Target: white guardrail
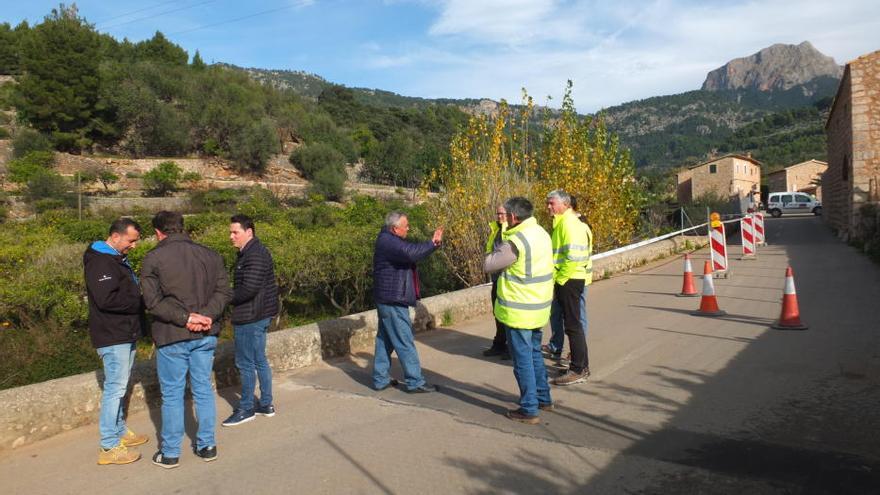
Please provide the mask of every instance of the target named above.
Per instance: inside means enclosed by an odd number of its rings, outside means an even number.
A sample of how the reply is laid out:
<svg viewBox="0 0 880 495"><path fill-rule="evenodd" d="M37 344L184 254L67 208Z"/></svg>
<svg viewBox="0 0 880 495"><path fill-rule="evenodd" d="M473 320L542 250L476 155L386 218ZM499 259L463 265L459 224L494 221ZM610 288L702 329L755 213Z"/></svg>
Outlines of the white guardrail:
<svg viewBox="0 0 880 495"><path fill-rule="evenodd" d="M606 257L625 252L676 236L680 235L686 232L709 226L709 222L701 224L653 238L641 241L600 253L592 256L593 260L601 259ZM735 218L721 222L726 224L740 221L742 215L739 215Z"/></svg>

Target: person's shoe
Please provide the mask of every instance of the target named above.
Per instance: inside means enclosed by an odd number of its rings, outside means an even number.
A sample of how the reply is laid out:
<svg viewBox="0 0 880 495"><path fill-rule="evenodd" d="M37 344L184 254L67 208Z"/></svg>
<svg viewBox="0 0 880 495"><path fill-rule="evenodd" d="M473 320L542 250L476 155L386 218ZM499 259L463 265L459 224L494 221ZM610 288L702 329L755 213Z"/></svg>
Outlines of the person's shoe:
<svg viewBox="0 0 880 495"><path fill-rule="evenodd" d="M153 464L166 469L171 469L179 467L179 458L175 457L168 457L164 456L161 451L157 451L152 457Z"/></svg>
<svg viewBox="0 0 880 495"><path fill-rule="evenodd" d="M133 463L141 458L140 452L134 449L128 449L125 445L121 444L106 450L102 448L99 451L97 465L109 465L113 464L118 465Z"/></svg>
<svg viewBox="0 0 880 495"><path fill-rule="evenodd" d="M552 402L550 403L539 403L539 409L543 411L551 411L555 410L555 406Z"/></svg>
<svg viewBox="0 0 880 495"><path fill-rule="evenodd" d="M236 409L231 416L222 422L222 426L229 427L239 425L251 421L255 418L255 413L253 409L245 411L246 410Z"/></svg>
<svg viewBox="0 0 880 495"><path fill-rule="evenodd" d="M483 351L481 355L488 357L499 356L507 353L506 349L493 346Z"/></svg>
<svg viewBox="0 0 880 495"><path fill-rule="evenodd" d="M508 352L506 351L501 354L501 360L511 360L511 354Z"/></svg>
<svg viewBox="0 0 880 495"><path fill-rule="evenodd" d="M377 391L382 391L392 387L396 387L399 383L397 379L391 379L390 382L381 387L374 389Z"/></svg>
<svg viewBox="0 0 880 495"><path fill-rule="evenodd" d="M573 385L579 383L585 382L590 375L588 368L579 373L569 370L568 372L563 374L552 381L553 384L559 386L564 386Z"/></svg>
<svg viewBox="0 0 880 495"><path fill-rule="evenodd" d="M560 354L553 350L549 345L550 344L542 344L541 349L541 350L543 357L548 358L552 358L555 356L559 356Z"/></svg>
<svg viewBox="0 0 880 495"><path fill-rule="evenodd" d="M205 447L201 449L195 450L195 455L203 459L206 463L217 459L217 447L215 446L210 447Z"/></svg>
<svg viewBox="0 0 880 495"><path fill-rule="evenodd" d="M255 409L255 414L259 416L272 417L274 416L276 412L274 406L275 405L270 404L265 406L260 406L258 405Z"/></svg>
<svg viewBox="0 0 880 495"><path fill-rule="evenodd" d="M539 424L540 422L539 415L531 416L524 414L521 410L517 409L518 410L508 410L506 415L509 419L523 423L533 425Z"/></svg>
<svg viewBox="0 0 880 495"><path fill-rule="evenodd" d="M422 393L430 393L435 392L439 389L436 386L427 384L421 386L413 389L407 389L406 392L411 394Z"/></svg>
<svg viewBox="0 0 880 495"><path fill-rule="evenodd" d="M148 442L148 437L145 435L139 435L135 433L131 430L127 428L126 434L120 439L120 443L126 447L132 447L144 444Z"/></svg>

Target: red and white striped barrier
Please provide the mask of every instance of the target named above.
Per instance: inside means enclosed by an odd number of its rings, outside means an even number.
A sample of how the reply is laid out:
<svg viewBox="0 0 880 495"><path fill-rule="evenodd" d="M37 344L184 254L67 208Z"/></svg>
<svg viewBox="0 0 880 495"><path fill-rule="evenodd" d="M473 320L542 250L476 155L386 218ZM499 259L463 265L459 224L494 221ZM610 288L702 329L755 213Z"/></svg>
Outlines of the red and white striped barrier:
<svg viewBox="0 0 880 495"><path fill-rule="evenodd" d="M745 215L740 221L740 225L742 244L742 253L741 260L749 260L757 258L756 249L756 244L755 219L750 215Z"/></svg>
<svg viewBox="0 0 880 495"><path fill-rule="evenodd" d="M766 246L765 236L764 217L762 213L758 212L754 214L755 241L757 246Z"/></svg>
<svg viewBox="0 0 880 495"><path fill-rule="evenodd" d="M728 256L726 246L726 236L724 224L720 222L713 222L714 225L709 230L710 249L713 271L713 276L717 278L721 277L728 278Z"/></svg>

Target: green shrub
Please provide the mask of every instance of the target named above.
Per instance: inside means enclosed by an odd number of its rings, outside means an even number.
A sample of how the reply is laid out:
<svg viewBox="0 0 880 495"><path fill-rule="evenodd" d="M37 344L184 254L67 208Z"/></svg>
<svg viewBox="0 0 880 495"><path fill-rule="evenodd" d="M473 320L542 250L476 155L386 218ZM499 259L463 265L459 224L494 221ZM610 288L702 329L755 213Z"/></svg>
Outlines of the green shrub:
<svg viewBox="0 0 880 495"><path fill-rule="evenodd" d="M139 179L143 177L143 174L140 173L135 171L129 171L131 172L126 172L125 177L131 179Z"/></svg>
<svg viewBox="0 0 880 495"><path fill-rule="evenodd" d="M146 195L159 197L166 196L178 190L183 173L182 169L174 161L167 161L161 163L151 170L144 174L143 178L145 191Z"/></svg>
<svg viewBox="0 0 880 495"><path fill-rule="evenodd" d="M61 210L69 207L70 206L69 202L64 199L58 198L43 198L33 202L33 207L36 213L42 214L54 210Z"/></svg>
<svg viewBox="0 0 880 495"><path fill-rule="evenodd" d="M197 210L206 210L215 211L217 210L230 211L235 208L240 198L246 194L246 190L238 189L211 189L204 191L192 191L190 194L190 204Z"/></svg>
<svg viewBox="0 0 880 495"><path fill-rule="evenodd" d="M103 219L90 218L81 220L75 219L59 224L58 230L71 242L88 243L97 240L105 239L108 234L109 222Z"/></svg>
<svg viewBox="0 0 880 495"><path fill-rule="evenodd" d="M182 175L181 180L184 182L192 184L192 183L196 183L202 180L202 175L197 172L187 172Z"/></svg>
<svg viewBox="0 0 880 495"><path fill-rule="evenodd" d="M289 157L290 163L300 170L307 179L312 180L316 175L318 171L328 168L335 168L343 170L345 159L342 154L329 145L324 143L318 143L299 147Z"/></svg>
<svg viewBox="0 0 880 495"><path fill-rule="evenodd" d="M51 152L53 149L52 143L48 137L34 130L25 128L19 130L16 134L12 142L13 150L13 158L22 158L32 152Z"/></svg>
<svg viewBox="0 0 880 495"><path fill-rule="evenodd" d="M12 108L14 85L15 84L7 83L5 84L0 84L0 110L8 110Z"/></svg>
<svg viewBox="0 0 880 495"><path fill-rule="evenodd" d="M312 190L322 195L329 200L336 201L341 201L344 196L344 185L346 178L345 171L335 167L328 167L317 171L313 179L311 186Z"/></svg>
<svg viewBox="0 0 880 495"><path fill-rule="evenodd" d="M257 187L253 187L244 201L240 201L237 208L237 212L242 213L249 216L256 221L267 221L271 220L278 214L281 203L278 197L268 189Z"/></svg>
<svg viewBox="0 0 880 495"><path fill-rule="evenodd" d="M11 136L10 135L9 131L4 127L0 127L0 139L7 139ZM2 114L0 114L0 115L4 115Z"/></svg>
<svg viewBox="0 0 880 495"><path fill-rule="evenodd" d="M272 155L280 151L280 144L273 122L266 120L253 123L238 133L232 136L228 155L236 168L241 171L248 171L260 174L264 172Z"/></svg>
<svg viewBox="0 0 880 495"><path fill-rule="evenodd" d="M66 201L70 201L71 194L68 191L68 181L55 171L49 170L45 170L37 173L30 178L27 183L25 193L25 197L28 201L33 202L40 200L47 199Z"/></svg>
<svg viewBox="0 0 880 495"><path fill-rule="evenodd" d="M51 168L54 162L54 156L52 152L38 151L33 151L28 153L24 156L10 161L7 166L8 172L7 179L11 182L21 184L26 184L34 177L47 171Z"/></svg>

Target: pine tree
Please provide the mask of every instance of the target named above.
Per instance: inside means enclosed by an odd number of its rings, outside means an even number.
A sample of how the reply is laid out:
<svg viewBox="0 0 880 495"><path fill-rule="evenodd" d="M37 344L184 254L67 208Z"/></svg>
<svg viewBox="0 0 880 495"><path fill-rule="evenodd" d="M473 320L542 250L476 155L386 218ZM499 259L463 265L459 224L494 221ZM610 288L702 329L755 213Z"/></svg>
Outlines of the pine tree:
<svg viewBox="0 0 880 495"><path fill-rule="evenodd" d="M67 8L62 4L40 23L24 35L20 42L20 61L23 74L17 87L19 115L37 129L53 136L59 148L72 150L81 149L89 146L96 133L96 105L98 101L99 83L98 69L101 58L101 46L100 35L83 19L78 16L75 7Z"/></svg>
<svg viewBox="0 0 880 495"><path fill-rule="evenodd" d="M206 65L201 56L198 50L196 50L191 63L192 68L196 70L203 70L206 66Z"/></svg>

